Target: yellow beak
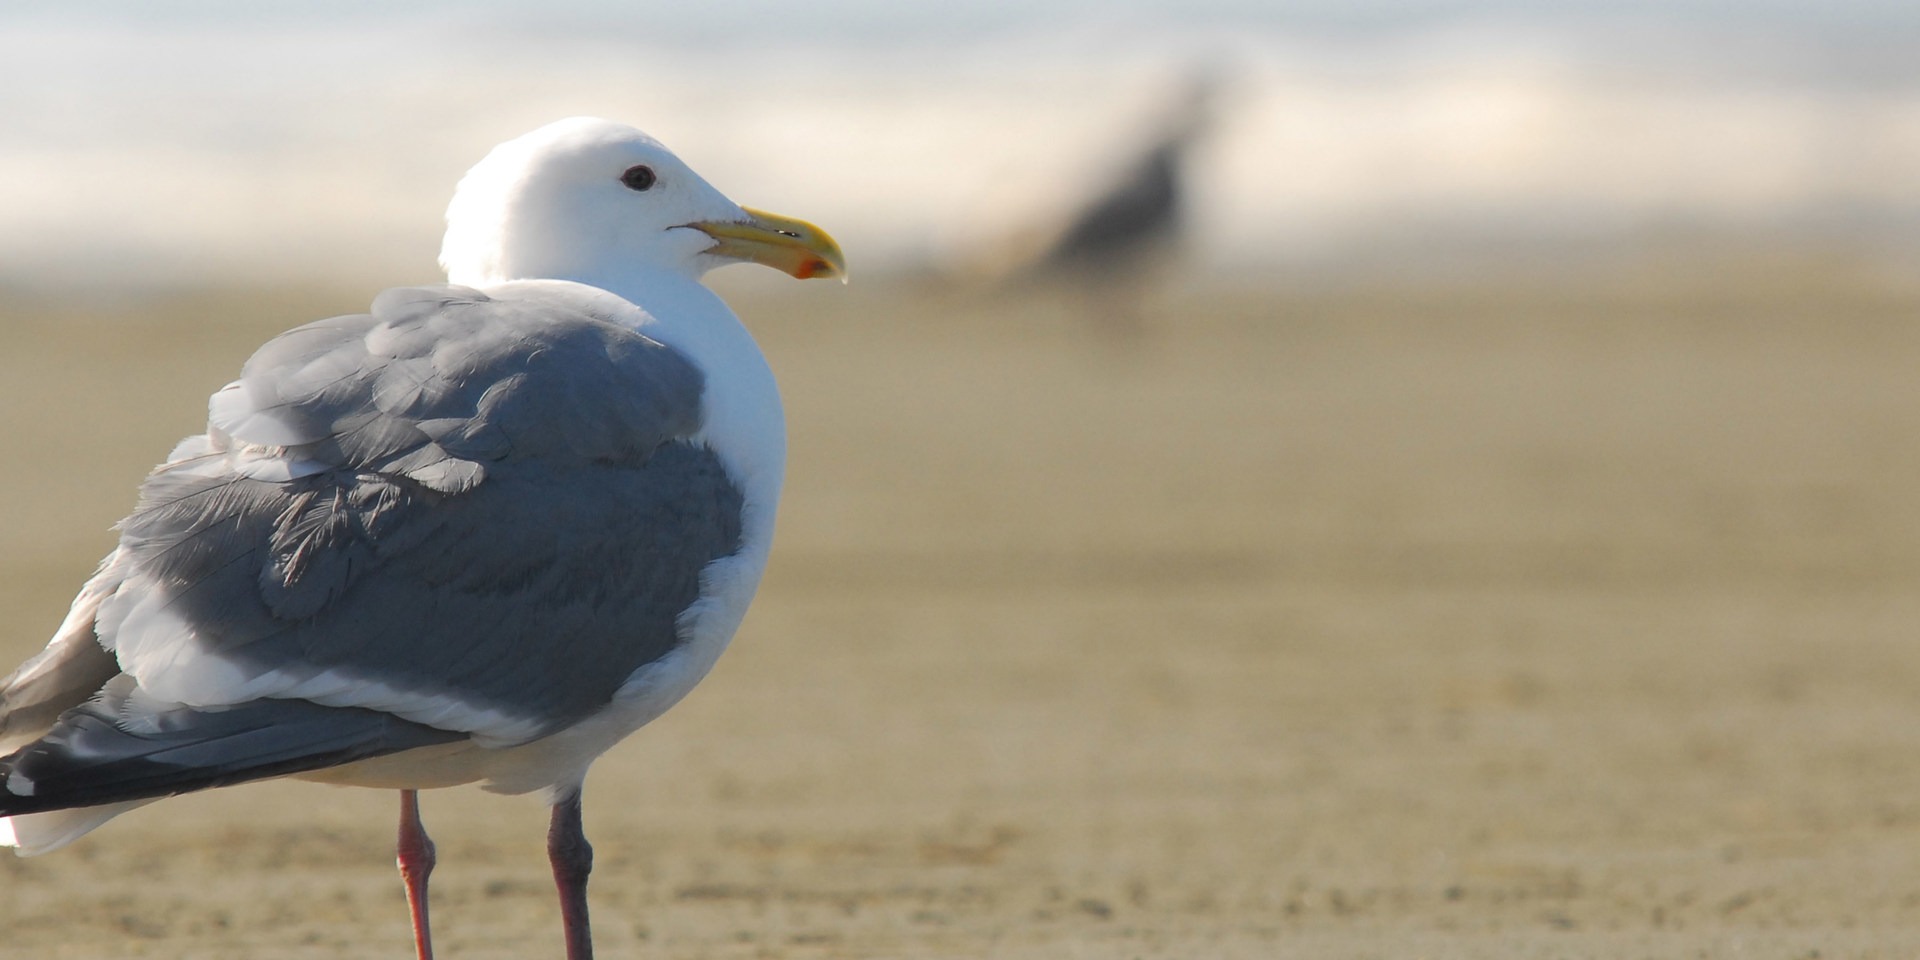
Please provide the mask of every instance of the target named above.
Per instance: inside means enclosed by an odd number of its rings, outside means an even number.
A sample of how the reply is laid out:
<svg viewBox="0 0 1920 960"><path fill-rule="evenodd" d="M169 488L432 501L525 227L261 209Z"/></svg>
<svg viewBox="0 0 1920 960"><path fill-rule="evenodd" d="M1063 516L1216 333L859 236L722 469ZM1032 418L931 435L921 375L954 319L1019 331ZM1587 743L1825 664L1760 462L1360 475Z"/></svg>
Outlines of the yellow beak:
<svg viewBox="0 0 1920 960"><path fill-rule="evenodd" d="M768 266L800 279L817 278L837 278L845 280L846 272L844 256L837 243L824 231L809 223L744 207L749 219L738 221L706 221L686 224L713 237L716 243L705 252L720 257Z"/></svg>

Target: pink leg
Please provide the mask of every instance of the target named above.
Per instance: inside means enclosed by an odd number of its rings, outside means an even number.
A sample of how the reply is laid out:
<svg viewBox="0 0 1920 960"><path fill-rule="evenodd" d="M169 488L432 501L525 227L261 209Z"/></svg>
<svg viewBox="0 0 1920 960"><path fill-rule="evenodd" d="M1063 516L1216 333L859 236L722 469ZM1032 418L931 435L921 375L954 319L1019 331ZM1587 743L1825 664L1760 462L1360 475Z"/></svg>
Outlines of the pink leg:
<svg viewBox="0 0 1920 960"><path fill-rule="evenodd" d="M402 790L397 852L398 866L405 886L412 922L418 960L433 960L428 915L427 880L436 863L435 848L420 819L416 790Z"/></svg>
<svg viewBox="0 0 1920 960"><path fill-rule="evenodd" d="M580 796L577 790L554 805L548 838L548 851L559 896L565 933L567 960L592 960L592 954L586 886L593 859L592 849L583 833Z"/></svg>

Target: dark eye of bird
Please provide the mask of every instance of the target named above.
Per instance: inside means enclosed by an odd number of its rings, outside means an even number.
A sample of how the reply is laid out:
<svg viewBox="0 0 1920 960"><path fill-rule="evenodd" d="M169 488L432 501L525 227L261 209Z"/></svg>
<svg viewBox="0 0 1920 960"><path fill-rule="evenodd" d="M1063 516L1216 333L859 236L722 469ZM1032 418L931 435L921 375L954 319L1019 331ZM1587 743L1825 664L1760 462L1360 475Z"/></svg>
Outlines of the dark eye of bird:
<svg viewBox="0 0 1920 960"><path fill-rule="evenodd" d="M646 191L655 184L657 177L653 169L646 165L637 165L627 169L621 176L621 182L630 189L637 191Z"/></svg>

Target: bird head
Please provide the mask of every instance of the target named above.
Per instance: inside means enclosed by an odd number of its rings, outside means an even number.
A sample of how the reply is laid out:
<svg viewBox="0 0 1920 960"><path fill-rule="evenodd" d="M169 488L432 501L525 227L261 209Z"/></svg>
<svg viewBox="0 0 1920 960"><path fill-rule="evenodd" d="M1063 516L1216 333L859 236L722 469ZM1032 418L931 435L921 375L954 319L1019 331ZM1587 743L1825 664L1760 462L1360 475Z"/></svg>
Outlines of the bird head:
<svg viewBox="0 0 1920 960"><path fill-rule="evenodd" d="M589 282L638 270L657 270L697 278L712 268L734 262L756 262L801 278L845 278L845 259L834 239L810 223L742 207L717 190L662 144L634 128L593 118L576 118L553 123L497 146L461 179L447 213L448 229L439 260L453 283L482 284L519 279L569 279Z"/></svg>

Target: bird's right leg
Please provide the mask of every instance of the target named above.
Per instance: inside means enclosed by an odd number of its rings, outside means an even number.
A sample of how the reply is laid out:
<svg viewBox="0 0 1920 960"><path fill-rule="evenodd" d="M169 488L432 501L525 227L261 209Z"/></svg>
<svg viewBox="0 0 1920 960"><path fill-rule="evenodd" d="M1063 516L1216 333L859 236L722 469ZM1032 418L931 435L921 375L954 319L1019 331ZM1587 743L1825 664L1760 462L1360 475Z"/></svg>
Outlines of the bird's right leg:
<svg viewBox="0 0 1920 960"><path fill-rule="evenodd" d="M420 819L416 790L401 790L401 811L397 848L397 861L406 891L413 928L418 960L433 960L428 915L427 880L436 862L435 848Z"/></svg>
<svg viewBox="0 0 1920 960"><path fill-rule="evenodd" d="M593 960L586 891L593 860L593 851L584 834L580 794L577 786L553 805L548 839L550 860L561 905L567 960Z"/></svg>

